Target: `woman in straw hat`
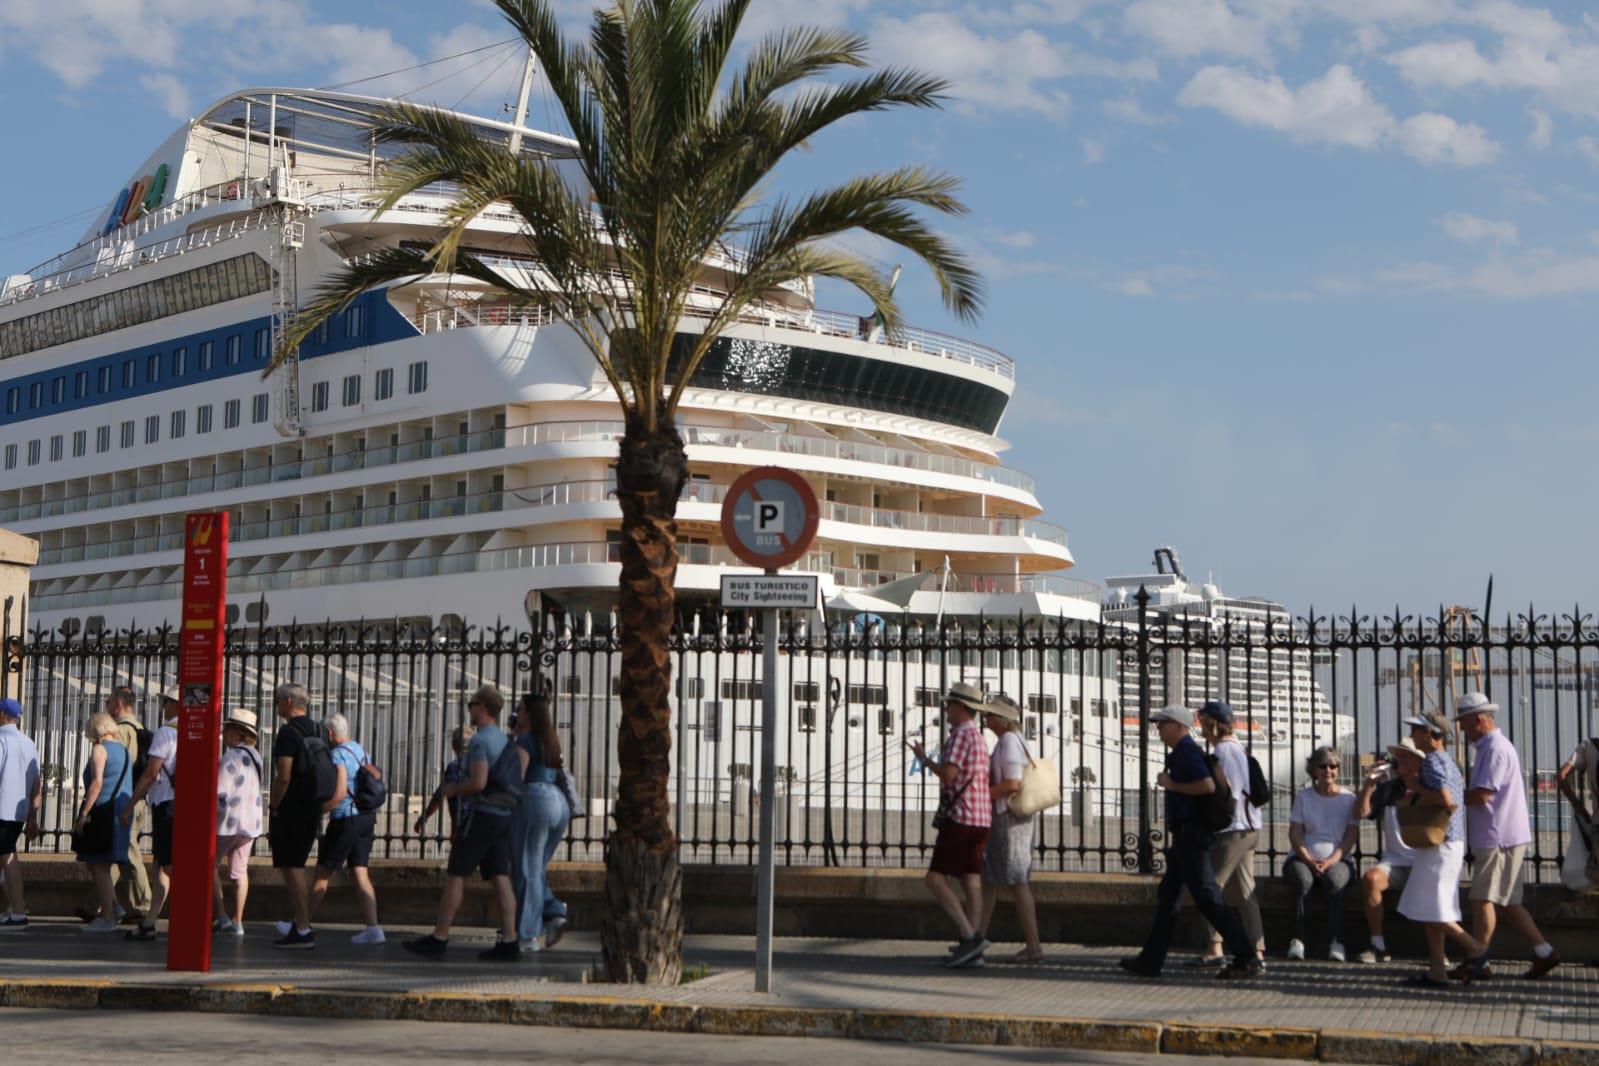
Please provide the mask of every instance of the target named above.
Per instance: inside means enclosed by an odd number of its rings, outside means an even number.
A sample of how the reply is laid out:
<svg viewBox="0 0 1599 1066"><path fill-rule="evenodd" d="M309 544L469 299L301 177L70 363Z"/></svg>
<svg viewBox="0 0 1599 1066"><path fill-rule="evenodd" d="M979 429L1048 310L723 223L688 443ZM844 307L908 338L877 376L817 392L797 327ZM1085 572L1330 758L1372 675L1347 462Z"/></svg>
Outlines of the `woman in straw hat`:
<svg viewBox="0 0 1599 1066"><path fill-rule="evenodd" d="M1036 817L1013 814L1009 806L1010 797L1021 791L1023 774L1031 759L1022 736L1022 712L1017 703L1001 693L989 697L983 717L984 725L998 737L990 761L989 787L993 802L992 824L985 845L982 867L983 903L980 937L987 937L1001 887L1011 887L1025 946L1007 961L1018 964L1037 964L1044 960L1034 902L1029 883L1033 860L1033 840Z"/></svg>
<svg viewBox="0 0 1599 1066"><path fill-rule="evenodd" d="M219 765L217 849L218 870L214 871L215 932L243 936L243 916L249 889L248 866L254 839L260 835L263 827L261 758L255 749L258 735L256 714L243 708L228 711L222 731L224 748ZM233 909L226 913L221 873L224 868L234 889Z"/></svg>

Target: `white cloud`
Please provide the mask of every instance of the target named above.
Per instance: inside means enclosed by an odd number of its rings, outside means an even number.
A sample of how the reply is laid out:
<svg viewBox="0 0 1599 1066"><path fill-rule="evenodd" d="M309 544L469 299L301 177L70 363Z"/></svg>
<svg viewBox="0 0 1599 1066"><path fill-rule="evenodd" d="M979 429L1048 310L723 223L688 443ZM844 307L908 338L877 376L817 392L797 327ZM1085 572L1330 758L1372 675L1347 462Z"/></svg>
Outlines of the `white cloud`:
<svg viewBox="0 0 1599 1066"><path fill-rule="evenodd" d="M1396 135L1398 143L1407 154L1426 164L1446 163L1466 167L1489 165L1497 159L1500 150L1482 128L1472 123L1462 124L1447 116L1429 112L1414 116L1399 124Z"/></svg>
<svg viewBox="0 0 1599 1066"><path fill-rule="evenodd" d="M1595 167L1599 167L1599 142L1592 136L1584 135L1574 140L1570 146L1570 150L1583 158Z"/></svg>
<svg viewBox="0 0 1599 1066"><path fill-rule="evenodd" d="M1507 301L1517 301L1599 293L1599 256L1566 254L1544 247L1513 255L1496 253L1477 265L1462 269L1433 262L1403 264L1377 273L1376 280L1393 288L1486 296Z"/></svg>
<svg viewBox="0 0 1599 1066"><path fill-rule="evenodd" d="M1216 55L1264 61L1269 58L1272 39L1288 30L1290 23L1302 5L1299 0L1246 0L1229 3L1225 0L1135 0L1124 9L1123 20L1128 30L1149 40L1160 52L1181 57Z"/></svg>
<svg viewBox="0 0 1599 1066"><path fill-rule="evenodd" d="M1081 143L1085 165L1095 166L1104 160L1106 151L1103 141L1091 138L1084 138Z"/></svg>
<svg viewBox="0 0 1599 1066"><path fill-rule="evenodd" d="M872 35L885 61L910 63L924 70L936 71L951 81L954 93L966 107L976 106L998 110L1032 111L1058 120L1066 114L1070 97L1058 84L1071 71L1062 50L1043 34L1028 28L1008 37L981 35L947 12L924 12L905 19L886 18L876 21Z"/></svg>
<svg viewBox="0 0 1599 1066"><path fill-rule="evenodd" d="M1337 64L1323 76L1294 89L1277 76L1261 77L1227 66L1210 66L1200 70L1178 95L1178 103L1188 107L1210 107L1241 123L1272 129L1302 141L1321 142L1368 149L1377 147L1392 133L1393 117L1373 98L1364 84L1347 65Z"/></svg>
<svg viewBox="0 0 1599 1066"><path fill-rule="evenodd" d="M1153 295L1155 291L1154 287L1147 279L1140 277L1130 277L1113 284L1112 289L1124 295L1136 297Z"/></svg>
<svg viewBox="0 0 1599 1066"><path fill-rule="evenodd" d="M1033 232L1026 230L1009 231L994 229L985 229L982 234L986 239L1005 247L1019 250L1029 248L1035 245L1037 238Z"/></svg>
<svg viewBox="0 0 1599 1066"><path fill-rule="evenodd" d="M1532 129L1528 136L1528 146L1537 151L1546 150L1552 142L1553 122L1548 112L1537 109L1529 109L1528 115L1532 123Z"/></svg>
<svg viewBox="0 0 1599 1066"><path fill-rule="evenodd" d="M181 121L192 117L190 94L177 77L169 73L143 75L140 79L141 86L160 101L163 109L171 118Z"/></svg>
<svg viewBox="0 0 1599 1066"><path fill-rule="evenodd" d="M1497 244L1514 245L1519 243L1519 230L1512 222L1485 219L1466 213L1452 213L1437 220L1439 227L1454 240L1467 244L1490 242Z"/></svg>
<svg viewBox="0 0 1599 1066"><path fill-rule="evenodd" d="M1130 124L1151 126L1163 124L1172 121L1169 117L1152 114L1146 111L1136 98L1129 98L1107 100L1102 103L1101 110L1107 117Z"/></svg>
<svg viewBox="0 0 1599 1066"><path fill-rule="evenodd" d="M1588 15L1568 27L1548 12L1497 0L1485 0L1461 14L1461 20L1497 36L1496 46L1484 52L1476 41L1463 37L1421 43L1392 54L1387 58L1407 81L1421 88L1456 90L1471 88L1533 92L1559 111L1599 119L1599 25Z"/></svg>
<svg viewBox="0 0 1599 1066"><path fill-rule="evenodd" d="M1345 64L1336 64L1324 75L1294 89L1277 76L1262 77L1229 66L1212 66L1200 70L1177 97L1183 106L1212 108L1243 124L1269 128L1302 142L1325 143L1370 150L1391 142L1422 163L1448 163L1461 166L1481 166L1496 160L1499 148L1476 124L1461 124L1447 116L1429 112L1399 122L1372 95L1363 81Z"/></svg>

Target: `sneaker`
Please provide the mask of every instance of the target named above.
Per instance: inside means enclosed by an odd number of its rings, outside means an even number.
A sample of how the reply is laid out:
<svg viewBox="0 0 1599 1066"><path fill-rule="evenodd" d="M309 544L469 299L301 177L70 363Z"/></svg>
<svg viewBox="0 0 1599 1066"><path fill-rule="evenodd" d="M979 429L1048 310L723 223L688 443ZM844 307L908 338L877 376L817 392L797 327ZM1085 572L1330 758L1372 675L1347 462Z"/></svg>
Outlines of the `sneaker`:
<svg viewBox="0 0 1599 1066"><path fill-rule="evenodd" d="M448 941L440 939L431 934L422 937L404 941L401 946L406 951L424 958L436 960L443 959L446 952Z"/></svg>
<svg viewBox="0 0 1599 1066"><path fill-rule="evenodd" d="M1558 966L1562 960L1558 952L1553 951L1548 955L1542 958L1535 958L1529 970L1523 975L1526 980L1538 980L1545 976Z"/></svg>
<svg viewBox="0 0 1599 1066"><path fill-rule="evenodd" d="M141 924L123 934L125 939L131 941L155 941L157 937L157 930L155 926L146 926Z"/></svg>
<svg viewBox="0 0 1599 1066"><path fill-rule="evenodd" d="M296 950L314 949L316 945L314 929L303 933L295 929L291 929L288 933L272 942L272 946L279 949Z"/></svg>
<svg viewBox="0 0 1599 1066"><path fill-rule="evenodd" d="M1224 967L1217 975L1218 980L1246 980L1256 978L1264 975L1266 971L1265 964L1256 958L1244 963L1231 963Z"/></svg>
<svg viewBox="0 0 1599 1066"><path fill-rule="evenodd" d="M233 936L241 938L245 936L245 929L241 922L230 922L230 930Z"/></svg>
<svg viewBox="0 0 1599 1066"><path fill-rule="evenodd" d="M1296 939L1292 939L1286 953L1286 959L1298 961L1304 960L1306 956L1305 947L1302 941Z"/></svg>
<svg viewBox="0 0 1599 1066"><path fill-rule="evenodd" d="M560 941L564 937L567 924L567 918L559 916L546 919L545 924L545 934L543 947L547 950L553 949Z"/></svg>
<svg viewBox="0 0 1599 1066"><path fill-rule="evenodd" d="M519 941L520 950L525 953L531 953L543 950L541 943L538 939L530 938Z"/></svg>
<svg viewBox="0 0 1599 1066"><path fill-rule="evenodd" d="M213 933L224 933L231 929L232 923L230 919L225 917L218 917L213 919L212 929Z"/></svg>
<svg viewBox="0 0 1599 1066"><path fill-rule="evenodd" d="M952 969L976 969L985 967L986 963L982 955L976 955L963 963L950 965Z"/></svg>
<svg viewBox="0 0 1599 1066"><path fill-rule="evenodd" d="M478 953L478 959L485 961L515 961L519 959L521 951L517 941L497 941L494 947Z"/></svg>
<svg viewBox="0 0 1599 1066"><path fill-rule="evenodd" d="M28 916L8 913L0 922L0 931L16 931L25 930L28 926Z"/></svg>
<svg viewBox="0 0 1599 1066"><path fill-rule="evenodd" d="M294 927L292 921L278 921L273 924L278 937L286 936L293 931Z"/></svg>
<svg viewBox="0 0 1599 1066"><path fill-rule="evenodd" d="M1328 957L1330 961L1342 963L1346 961L1345 949L1341 943L1337 941L1332 941L1329 947Z"/></svg>
<svg viewBox="0 0 1599 1066"><path fill-rule="evenodd" d="M1182 965L1187 968L1196 969L1223 969L1229 964L1226 955L1215 955L1213 956L1201 956L1185 960Z"/></svg>
<svg viewBox="0 0 1599 1066"><path fill-rule="evenodd" d="M1373 948L1369 948L1356 955L1357 962L1364 964L1388 963L1392 961L1392 954L1386 949L1379 951Z"/></svg>
<svg viewBox="0 0 1599 1066"><path fill-rule="evenodd" d="M1155 978L1160 976L1160 969L1149 967L1140 957L1121 958L1117 964L1124 970L1144 978Z"/></svg>
<svg viewBox="0 0 1599 1066"><path fill-rule="evenodd" d="M376 926L366 928L351 937L351 943L359 945L374 945L386 943L386 937L383 928Z"/></svg>
<svg viewBox="0 0 1599 1066"><path fill-rule="evenodd" d="M116 932L118 927L116 922L102 918L97 918L82 926L81 931L87 934L106 934Z"/></svg>
<svg viewBox="0 0 1599 1066"><path fill-rule="evenodd" d="M948 967L957 967L962 966L979 956L991 946L990 942L979 934L962 941L958 950L952 953L946 963Z"/></svg>

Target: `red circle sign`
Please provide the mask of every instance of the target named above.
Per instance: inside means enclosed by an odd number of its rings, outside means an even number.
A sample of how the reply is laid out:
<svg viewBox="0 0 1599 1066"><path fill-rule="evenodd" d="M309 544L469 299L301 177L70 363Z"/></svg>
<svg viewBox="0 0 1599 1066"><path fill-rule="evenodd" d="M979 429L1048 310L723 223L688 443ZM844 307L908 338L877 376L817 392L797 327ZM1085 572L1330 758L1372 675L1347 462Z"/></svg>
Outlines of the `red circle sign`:
<svg viewBox="0 0 1599 1066"><path fill-rule="evenodd" d="M748 470L734 482L724 500L721 518L721 527L725 542L738 557L751 566L774 570L791 565L805 555L814 541L819 520L819 506L815 493L802 476L787 468L768 466Z"/></svg>

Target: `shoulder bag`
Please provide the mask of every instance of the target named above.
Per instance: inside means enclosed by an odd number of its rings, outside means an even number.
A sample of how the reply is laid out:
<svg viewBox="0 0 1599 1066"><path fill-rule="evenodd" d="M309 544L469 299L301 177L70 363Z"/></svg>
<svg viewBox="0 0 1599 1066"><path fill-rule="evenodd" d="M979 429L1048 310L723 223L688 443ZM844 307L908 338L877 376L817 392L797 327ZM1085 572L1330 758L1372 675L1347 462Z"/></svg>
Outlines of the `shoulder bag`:
<svg viewBox="0 0 1599 1066"><path fill-rule="evenodd" d="M107 801L93 806L83 829L72 832L71 845L74 854L96 856L112 853L115 847L116 825L116 796L128 774L132 756L125 756L123 767Z"/></svg>
<svg viewBox="0 0 1599 1066"><path fill-rule="evenodd" d="M1416 797L1409 803L1402 803L1396 806L1395 812L1403 842L1411 848L1420 849L1437 848L1445 842L1451 819L1451 812L1445 807L1419 804Z"/></svg>
<svg viewBox="0 0 1599 1066"><path fill-rule="evenodd" d="M1020 790L1009 797L1008 806L1011 814L1024 818L1059 805L1062 801L1062 793L1056 768L1051 759L1033 759L1024 742L1023 747L1028 759L1028 764L1023 771Z"/></svg>

